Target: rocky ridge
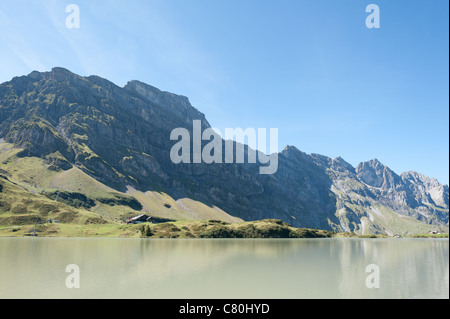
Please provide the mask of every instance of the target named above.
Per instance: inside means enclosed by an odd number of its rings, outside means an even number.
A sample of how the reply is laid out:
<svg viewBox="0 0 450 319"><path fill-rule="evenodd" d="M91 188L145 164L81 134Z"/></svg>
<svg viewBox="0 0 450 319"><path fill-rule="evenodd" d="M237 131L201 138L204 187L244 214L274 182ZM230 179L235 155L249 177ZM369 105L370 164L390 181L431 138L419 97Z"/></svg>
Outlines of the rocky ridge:
<svg viewBox="0 0 450 319"><path fill-rule="evenodd" d="M123 88L97 76L82 77L62 68L55 68L48 72L33 72L27 76L18 77L0 85L0 138L22 150L17 156L45 159L53 169L66 171L75 167L103 184L123 193L131 187L142 192L151 191L168 193L175 199L190 198L212 207L218 207L231 215L247 220L277 218L297 227L317 228L338 231L350 231L363 234L378 233L392 234L413 232L419 229L448 229L449 195L448 186L415 172L409 172L398 175L376 159L360 164L355 168L340 157L334 159L318 154L307 154L290 145L279 153L278 171L273 175L259 175L258 165L249 163L239 164L173 164L170 160L170 150L174 143L169 138L171 130L179 127L186 128L192 135L192 120L201 120L203 130L210 127L205 115L192 106L186 97L163 91L138 81L131 81Z"/></svg>

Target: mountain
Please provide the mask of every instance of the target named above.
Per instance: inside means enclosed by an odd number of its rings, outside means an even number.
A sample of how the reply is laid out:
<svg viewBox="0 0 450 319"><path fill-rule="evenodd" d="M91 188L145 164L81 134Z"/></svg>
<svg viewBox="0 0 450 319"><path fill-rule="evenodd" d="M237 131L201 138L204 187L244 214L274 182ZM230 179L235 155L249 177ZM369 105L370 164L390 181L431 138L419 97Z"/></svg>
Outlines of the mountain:
<svg viewBox="0 0 450 319"><path fill-rule="evenodd" d="M240 164L173 163L170 159L170 152L175 142L169 138L173 129L184 128L193 137L193 121L199 120L203 130L211 127L204 114L192 106L186 97L163 91L139 81L130 81L122 88L105 79L95 76L82 77L62 68L55 68L48 72L33 72L27 76L18 77L0 85L0 174L8 180L0 180L0 185L14 183L35 197L39 196L67 205L58 210L76 209L82 220L98 217L107 222L117 222L137 213L173 219L216 219L230 222L271 218L280 219L294 226L340 231L348 231L364 234L381 233L390 235L423 232L431 230L448 231L448 186L441 185L438 181L413 172L398 175L377 160L362 163L355 168L341 158L332 159L318 154L307 154L290 145L278 154L278 171L271 175L260 175L260 164L247 162ZM0 205L0 223L12 224L24 216L9 197L4 196ZM34 215L43 214L37 209L32 209ZM246 154L252 150L244 146ZM14 215L11 210L20 212Z"/></svg>

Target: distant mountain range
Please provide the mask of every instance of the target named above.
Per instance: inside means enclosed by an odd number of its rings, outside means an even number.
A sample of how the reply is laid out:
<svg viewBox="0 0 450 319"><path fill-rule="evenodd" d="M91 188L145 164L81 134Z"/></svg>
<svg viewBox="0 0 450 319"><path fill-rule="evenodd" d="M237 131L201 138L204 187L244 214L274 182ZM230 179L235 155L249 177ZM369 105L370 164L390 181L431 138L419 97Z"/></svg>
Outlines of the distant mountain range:
<svg viewBox="0 0 450 319"><path fill-rule="evenodd" d="M254 220L269 218L280 219L294 226L339 231L348 231L360 234L399 234L422 233L432 230L449 232L449 188L436 180L415 172L397 174L376 159L360 164L355 168L340 157L333 159L319 154L307 154L290 145L278 154L278 171L272 175L259 175L259 165L250 163L238 164L174 164L170 159L170 151L175 142L170 140L171 130L181 127L191 132L193 120L200 120L203 128L211 128L205 116L191 105L188 98L163 91L144 83L132 80L123 88L97 76L82 77L62 68L55 68L48 72L33 72L27 76L17 77L0 85L0 224L10 225L30 222L35 216L56 217L78 223L117 222L133 215L144 213L153 216L172 219L215 219L227 221Z"/></svg>

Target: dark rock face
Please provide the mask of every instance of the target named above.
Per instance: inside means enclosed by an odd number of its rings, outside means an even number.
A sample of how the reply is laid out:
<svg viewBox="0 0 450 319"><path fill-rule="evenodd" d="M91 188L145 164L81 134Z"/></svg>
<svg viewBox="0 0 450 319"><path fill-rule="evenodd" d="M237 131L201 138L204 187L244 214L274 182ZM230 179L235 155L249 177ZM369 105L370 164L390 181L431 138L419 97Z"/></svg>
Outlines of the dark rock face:
<svg viewBox="0 0 450 319"><path fill-rule="evenodd" d="M187 98L163 91L141 82L131 81L123 88L97 76L82 77L61 68L55 68L50 72L43 73L33 72L27 76L18 77L0 85L0 138L25 150L20 155L44 157L57 170L66 170L76 166L99 181L120 191L124 191L128 185L143 191L153 190L166 192L176 199L186 197L219 207L230 214L248 220L271 218L281 219L295 226L341 230L342 222L339 212L350 200L364 208L366 200L379 201L402 214L406 214L437 224L448 224L448 187L417 173L409 173L399 176L376 160L361 164L355 169L341 158L332 159L318 154L307 155L294 147L287 146L279 155L278 171L272 175L259 175L259 164L173 164L170 159L170 150L176 142L170 140L170 133L175 128L185 128L192 134L192 122L200 119L203 130L211 127L204 115L192 106ZM336 193L351 192L357 197L345 200ZM361 215L354 215L354 223L359 222ZM438 209L432 209L429 205L436 205ZM422 213L415 212L419 207Z"/></svg>

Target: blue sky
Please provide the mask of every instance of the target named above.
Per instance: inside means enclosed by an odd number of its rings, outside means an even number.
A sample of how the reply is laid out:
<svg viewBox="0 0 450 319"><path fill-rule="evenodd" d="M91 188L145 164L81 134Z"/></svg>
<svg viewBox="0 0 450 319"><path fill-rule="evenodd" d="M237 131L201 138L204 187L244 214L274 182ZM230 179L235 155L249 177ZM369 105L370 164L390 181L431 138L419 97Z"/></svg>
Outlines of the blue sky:
<svg viewBox="0 0 450 319"><path fill-rule="evenodd" d="M227 128L279 128L279 149L291 144L308 153L317 153L333 157L341 156L355 167L359 162L377 158L398 173L413 170L438 179L442 183L449 183L449 28L449 1L351 0L270 0L115 0L78 1L46 0L0 0L0 82L9 81L13 76L29 74L32 70L46 71L59 65L81 75L100 75L121 86L134 79L148 83L163 90L187 96L193 105L205 114L211 124L223 132ZM380 9L381 29L366 29L366 5L376 3ZM80 7L80 29L66 29L66 6L72 2Z"/></svg>

